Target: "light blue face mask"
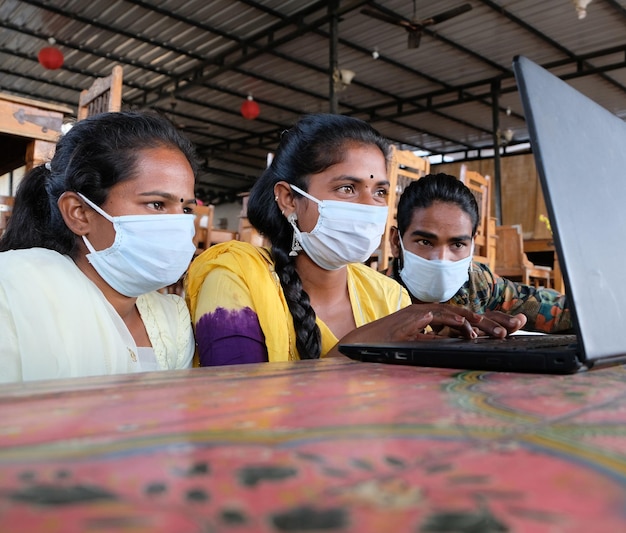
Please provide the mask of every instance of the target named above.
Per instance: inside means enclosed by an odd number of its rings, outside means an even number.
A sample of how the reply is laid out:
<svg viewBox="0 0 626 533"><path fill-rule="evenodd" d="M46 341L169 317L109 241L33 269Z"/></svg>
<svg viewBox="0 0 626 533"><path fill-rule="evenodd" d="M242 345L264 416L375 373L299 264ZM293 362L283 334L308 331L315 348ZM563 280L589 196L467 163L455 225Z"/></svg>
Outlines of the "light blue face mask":
<svg viewBox="0 0 626 533"><path fill-rule="evenodd" d="M194 216L190 214L129 215L112 217L83 195L77 193L86 203L102 216L114 224L115 240L111 247L97 251L84 235L83 240L90 253L85 256L103 280L119 293L129 297L136 297L142 294L168 286L178 281L188 267L195 251L193 240L195 231L194 224Z"/></svg>
<svg viewBox="0 0 626 533"><path fill-rule="evenodd" d="M469 270L472 260L474 244L473 239L469 256L458 261L440 260L427 260L414 253L405 250L401 237L400 244L403 254L403 267L399 272L401 279L413 297L424 303L435 303L446 302L454 296L469 278Z"/></svg>
<svg viewBox="0 0 626 533"><path fill-rule="evenodd" d="M350 263L358 263L369 259L374 251L379 247L385 228L388 212L388 206L376 206L345 201L325 200L321 201L295 186L291 185L292 189L314 202L318 205L319 217L316 225L311 232L301 232L297 226L295 212L287 218L293 227L295 238L309 258L322 268L329 270L335 270L345 266Z"/></svg>

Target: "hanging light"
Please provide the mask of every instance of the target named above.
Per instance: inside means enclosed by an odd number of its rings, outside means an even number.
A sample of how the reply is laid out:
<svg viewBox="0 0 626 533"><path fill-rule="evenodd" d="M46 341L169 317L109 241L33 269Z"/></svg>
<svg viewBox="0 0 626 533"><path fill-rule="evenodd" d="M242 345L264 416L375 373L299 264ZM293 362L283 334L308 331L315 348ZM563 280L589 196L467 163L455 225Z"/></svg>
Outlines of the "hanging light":
<svg viewBox="0 0 626 533"><path fill-rule="evenodd" d="M253 120L257 118L260 113L260 109L258 104L253 99L252 95L248 95L247 99L242 103L240 111L242 116L249 120Z"/></svg>
<svg viewBox="0 0 626 533"><path fill-rule="evenodd" d="M54 70L60 68L64 62L63 52L53 45L55 44L56 40L52 37L48 39L50 46L43 47L38 54L38 61L45 69Z"/></svg>

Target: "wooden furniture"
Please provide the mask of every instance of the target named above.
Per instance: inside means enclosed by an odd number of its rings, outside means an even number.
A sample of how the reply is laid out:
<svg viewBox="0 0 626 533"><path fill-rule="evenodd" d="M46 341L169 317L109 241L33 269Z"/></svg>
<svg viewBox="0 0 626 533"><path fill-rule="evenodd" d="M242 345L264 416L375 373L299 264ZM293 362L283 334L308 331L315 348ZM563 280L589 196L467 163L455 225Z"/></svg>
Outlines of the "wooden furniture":
<svg viewBox="0 0 626 533"><path fill-rule="evenodd" d="M64 116L73 113L72 109L67 107L1 93L0 94L0 176L19 168L25 166L26 171L51 159L53 155L56 142L61 133ZM8 191L11 195L15 191Z"/></svg>
<svg viewBox="0 0 626 533"><path fill-rule="evenodd" d="M495 273L502 277L515 281L519 281L530 286L531 282L535 287L541 285L547 288L551 287L552 269L546 266L536 265L529 261L524 250L524 245L522 231L520 225L496 226L497 240L497 244L496 249L497 253Z"/></svg>
<svg viewBox="0 0 626 533"><path fill-rule="evenodd" d="M524 251L526 254L530 254L538 252L548 252L552 254L553 289L565 294L566 291L558 257L555 248L554 241L551 237L546 239L524 239Z"/></svg>
<svg viewBox="0 0 626 533"><path fill-rule="evenodd" d="M0 237L1 237L6 228L9 219L11 215L12 210L14 203L14 196L6 196L0 195Z"/></svg>
<svg viewBox="0 0 626 533"><path fill-rule="evenodd" d="M397 225L397 207L400 196L406 187L411 181L417 180L430 172L430 164L428 160L415 155L413 152L400 150L392 144L388 175L390 186L388 200L389 211L385 231L381 241L380 249L375 252L376 260L376 264L371 264L380 271L386 271L392 258L390 238L390 232L392 227Z"/></svg>
<svg viewBox="0 0 626 533"><path fill-rule="evenodd" d="M244 242L248 242L256 246L269 246L269 241L254 228L247 218L247 207L249 192L238 194L238 196L242 199L242 207L239 219L238 232L237 239Z"/></svg>
<svg viewBox="0 0 626 533"><path fill-rule="evenodd" d="M80 93L77 117L77 120L81 120L89 116L105 112L118 112L121 110L123 81L123 70L120 65L114 66L110 75L102 78L98 78L94 81L89 89L84 90Z"/></svg>
<svg viewBox="0 0 626 533"><path fill-rule="evenodd" d="M479 220L474 241L474 260L488 265L493 272L496 266L496 218L491 216L491 181L489 176L484 176L475 171L468 170L466 166L462 164L459 178L471 191L476 199L479 209Z"/></svg>
<svg viewBox="0 0 626 533"><path fill-rule="evenodd" d="M456 531L565 532L626 531L626 370L622 366L563 376L550 376L451 370L352 362L346 358L233 366L5 385L0 390L2 421L0 445L0 521L3 531L50 533L119 531L124 533L219 532L266 533L319 531L341 533Z"/></svg>
<svg viewBox="0 0 626 533"><path fill-rule="evenodd" d="M197 205L195 208L195 220L194 218L195 233L193 241L196 248L196 253L198 254L208 248L212 243L211 236L213 227L214 211L214 205Z"/></svg>

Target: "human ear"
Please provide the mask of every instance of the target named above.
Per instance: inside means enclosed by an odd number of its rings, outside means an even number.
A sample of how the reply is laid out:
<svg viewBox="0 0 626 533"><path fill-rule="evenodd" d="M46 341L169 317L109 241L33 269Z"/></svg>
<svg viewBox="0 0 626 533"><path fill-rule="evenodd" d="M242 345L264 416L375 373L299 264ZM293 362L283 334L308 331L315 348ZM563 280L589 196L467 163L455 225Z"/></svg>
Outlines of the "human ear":
<svg viewBox="0 0 626 533"><path fill-rule="evenodd" d="M286 181L280 181L275 184L274 191L275 200L281 213L285 216L287 216L296 210L296 205L294 195L290 186Z"/></svg>
<svg viewBox="0 0 626 533"><path fill-rule="evenodd" d="M75 234L79 236L87 235L91 229L90 218L87 213L88 209L80 198L77 193L70 191L65 191L60 197L57 202L61 215L67 227Z"/></svg>
<svg viewBox="0 0 626 533"><path fill-rule="evenodd" d="M389 236L391 251L394 258L399 258L401 253L400 240L399 229L395 226L390 227L390 234Z"/></svg>

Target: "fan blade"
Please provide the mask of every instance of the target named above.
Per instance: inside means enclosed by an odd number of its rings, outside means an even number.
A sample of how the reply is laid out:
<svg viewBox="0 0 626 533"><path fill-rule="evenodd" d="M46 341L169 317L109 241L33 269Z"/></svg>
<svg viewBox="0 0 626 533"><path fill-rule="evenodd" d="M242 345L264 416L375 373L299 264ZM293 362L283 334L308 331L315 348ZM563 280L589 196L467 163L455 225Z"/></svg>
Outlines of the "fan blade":
<svg viewBox="0 0 626 533"><path fill-rule="evenodd" d="M376 19L392 24L403 27L408 30L416 29L416 26L409 20L378 4L371 2L374 9L367 7L361 9L361 13Z"/></svg>
<svg viewBox="0 0 626 533"><path fill-rule="evenodd" d="M457 7L441 13L430 18L425 19L419 22L419 26L425 26L437 24L450 19L471 10L472 8L471 4L466 3Z"/></svg>

